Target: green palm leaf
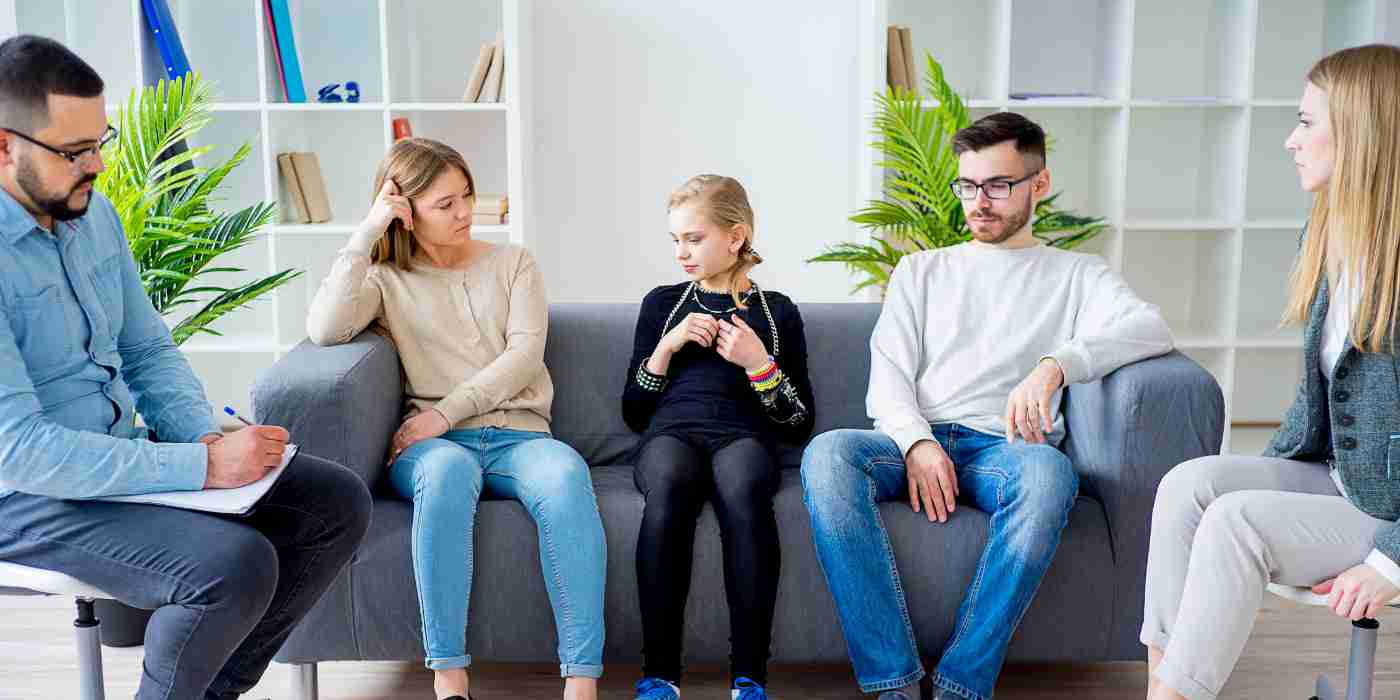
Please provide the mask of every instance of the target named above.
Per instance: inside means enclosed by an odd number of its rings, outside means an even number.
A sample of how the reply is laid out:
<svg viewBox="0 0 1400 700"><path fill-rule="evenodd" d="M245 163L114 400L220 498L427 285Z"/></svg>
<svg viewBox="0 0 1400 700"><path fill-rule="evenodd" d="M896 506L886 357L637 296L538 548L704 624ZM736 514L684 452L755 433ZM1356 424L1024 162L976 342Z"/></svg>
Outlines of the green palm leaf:
<svg viewBox="0 0 1400 700"><path fill-rule="evenodd" d="M228 159L209 167L201 164L213 147L203 146L176 153L177 147L211 123L211 89L197 73L132 92L127 102L116 109L119 136L102 154L108 167L98 178L95 187L111 200L122 222L145 289L156 310L164 315L180 306L199 305L198 310L175 323L171 333L177 345L197 333L219 334L213 325L227 313L243 308L301 274L289 269L232 288L209 282L206 276L244 273L241 268L215 264L221 256L252 244L275 217L276 209L272 203L258 203L234 212L217 211L212 205L228 175L248 158L252 144L244 143Z"/></svg>
<svg viewBox="0 0 1400 700"><path fill-rule="evenodd" d="M952 147L953 134L972 123L964 101L948 83L941 65L929 54L923 89L932 99L926 106L919 92L891 89L875 96L877 110L872 123L876 140L870 144L879 155L877 166L886 171L882 199L869 202L850 217L850 221L872 231L872 245L844 242L830 246L807 262L831 262L845 265L858 279L852 292L869 287L885 287L893 270L903 256L912 251L934 249L958 244L971 239L961 205L947 185L957 177L958 163ZM1107 226L1102 218L1080 216L1057 207L1058 193L1041 201L1036 208L1032 234L1052 246L1068 250L1100 234Z"/></svg>

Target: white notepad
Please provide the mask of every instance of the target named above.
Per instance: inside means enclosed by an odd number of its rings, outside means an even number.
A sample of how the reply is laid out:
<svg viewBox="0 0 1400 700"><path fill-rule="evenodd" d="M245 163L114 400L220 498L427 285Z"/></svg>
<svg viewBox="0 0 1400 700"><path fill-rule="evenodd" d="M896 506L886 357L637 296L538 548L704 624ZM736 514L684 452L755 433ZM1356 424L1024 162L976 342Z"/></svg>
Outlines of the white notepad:
<svg viewBox="0 0 1400 700"><path fill-rule="evenodd" d="M241 515L248 513L266 494L276 482L297 452L297 445L287 444L281 464L267 473L263 478L241 487L229 489L207 489L195 491L177 491L121 496L102 497L94 500L159 505L184 509L224 514Z"/></svg>

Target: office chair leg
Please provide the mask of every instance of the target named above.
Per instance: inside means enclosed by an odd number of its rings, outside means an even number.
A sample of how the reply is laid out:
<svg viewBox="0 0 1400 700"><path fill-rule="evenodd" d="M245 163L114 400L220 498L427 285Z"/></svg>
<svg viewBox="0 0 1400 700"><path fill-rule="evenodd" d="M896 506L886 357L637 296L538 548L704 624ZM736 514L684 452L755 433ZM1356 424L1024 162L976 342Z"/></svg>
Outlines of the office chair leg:
<svg viewBox="0 0 1400 700"><path fill-rule="evenodd" d="M1375 658L1379 623L1374 619L1366 618L1352 623L1353 627L1348 669L1347 700L1371 700Z"/></svg>
<svg viewBox="0 0 1400 700"><path fill-rule="evenodd" d="M74 622L78 653L80 696L81 700L105 700L100 635L100 621L95 617L92 600L83 598L76 599L77 617Z"/></svg>
<svg viewBox="0 0 1400 700"><path fill-rule="evenodd" d="M318 683L317 666L314 662L306 664L294 664L291 680L292 699L297 700L318 700Z"/></svg>

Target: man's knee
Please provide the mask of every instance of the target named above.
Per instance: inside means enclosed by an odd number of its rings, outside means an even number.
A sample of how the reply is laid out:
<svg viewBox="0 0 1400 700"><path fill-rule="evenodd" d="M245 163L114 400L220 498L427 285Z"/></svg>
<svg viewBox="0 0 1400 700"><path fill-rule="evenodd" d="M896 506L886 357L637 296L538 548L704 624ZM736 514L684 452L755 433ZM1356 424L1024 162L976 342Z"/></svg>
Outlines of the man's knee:
<svg viewBox="0 0 1400 700"><path fill-rule="evenodd" d="M803 453L800 472L805 495L810 505L835 497L849 496L852 490L858 487L865 477L856 463L858 448L870 431L840 429L825 432L813 438Z"/></svg>
<svg viewBox="0 0 1400 700"><path fill-rule="evenodd" d="M216 541L209 541L203 557L183 579L191 586L191 593L186 599L173 601L179 603L233 608L242 616L259 618L264 614L276 591L279 575L279 557L273 544L262 534L250 527L237 527L220 534Z"/></svg>

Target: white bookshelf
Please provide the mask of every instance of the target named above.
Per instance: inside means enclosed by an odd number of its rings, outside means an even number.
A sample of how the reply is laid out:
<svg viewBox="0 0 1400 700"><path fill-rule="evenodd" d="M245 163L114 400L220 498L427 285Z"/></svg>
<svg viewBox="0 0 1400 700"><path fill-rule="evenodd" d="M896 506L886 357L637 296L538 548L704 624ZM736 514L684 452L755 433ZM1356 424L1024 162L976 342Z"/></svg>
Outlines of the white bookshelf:
<svg viewBox="0 0 1400 700"><path fill-rule="evenodd" d="M952 85L968 100L973 119L995 111L1018 111L1043 125L1051 139L1050 169L1065 206L1107 219L1110 230L1080 249L1101 254L1147 299L1161 306L1182 351L1215 375L1225 394L1228 425L1224 450L1249 453L1261 449L1290 402L1301 366L1301 331L1277 328L1286 297L1287 276L1309 206L1283 144L1294 124L1306 70L1321 56L1340 48L1378 41L1400 42L1400 0L990 0L969 13L967 4L946 0L872 0L865 43L874 56L864 98L866 128L874 107L868 96L885 85L885 27L891 23L911 27L921 88L926 50L941 62ZM866 198L877 198L883 174L872 161ZM1024 92L1072 96L1013 99Z"/></svg>
<svg viewBox="0 0 1400 700"><path fill-rule="evenodd" d="M204 382L216 409L226 404L246 408L254 377L302 340L307 307L336 253L368 210L375 168L392 141L392 119L407 116L416 135L442 140L464 153L481 193L506 193L511 199L510 221L503 226L474 226L476 238L525 245L530 243L525 173L528 106L520 77L526 73L530 0L294 0L288 1L307 95L312 101L322 84L358 82L360 103L286 103L282 97L262 0L168 0L191 66L214 84L217 102L212 123L197 136L196 145L218 145L213 157L228 156L240 143L251 142L252 154L225 182L226 208L234 209L259 201L283 201L275 155L292 150L315 152L320 160L334 217L330 223L304 225L278 221L257 243L221 259L221 265L246 268L246 274L222 276L225 282L244 281L290 267L304 270L303 276L245 309L226 316L215 326L224 336L197 335L181 347ZM157 49L146 39L140 0L0 0L0 30L44 35L62 41L93 65L104 78L109 109L163 70ZM501 102L485 105L460 101L481 44L492 39L503 32L506 67Z"/></svg>

